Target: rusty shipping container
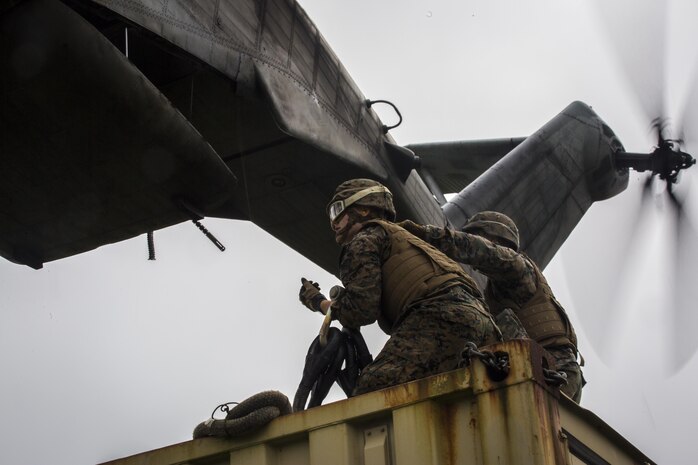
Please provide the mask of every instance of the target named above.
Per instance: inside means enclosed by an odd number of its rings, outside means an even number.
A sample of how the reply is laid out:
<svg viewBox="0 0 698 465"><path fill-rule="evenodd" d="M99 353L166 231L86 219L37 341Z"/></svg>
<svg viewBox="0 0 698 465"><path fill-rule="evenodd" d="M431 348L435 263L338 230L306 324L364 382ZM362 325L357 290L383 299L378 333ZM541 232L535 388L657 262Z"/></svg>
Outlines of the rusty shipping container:
<svg viewBox="0 0 698 465"><path fill-rule="evenodd" d="M478 358L468 367L277 418L256 433L233 439L205 438L193 440L113 461L108 465L172 465L176 464L237 465L577 465L650 465L652 461L594 414L571 401L547 383L544 374L545 359L543 350L531 341L516 340L489 347L493 353L508 353L510 369L505 378L498 381Z"/></svg>

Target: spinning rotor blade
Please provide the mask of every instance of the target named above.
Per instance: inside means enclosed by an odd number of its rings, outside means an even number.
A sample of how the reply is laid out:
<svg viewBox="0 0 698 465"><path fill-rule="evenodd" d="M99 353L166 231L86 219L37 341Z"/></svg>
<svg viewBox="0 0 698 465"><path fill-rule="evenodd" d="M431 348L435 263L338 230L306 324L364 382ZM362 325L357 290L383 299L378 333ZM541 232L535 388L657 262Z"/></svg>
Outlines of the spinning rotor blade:
<svg viewBox="0 0 698 465"><path fill-rule="evenodd" d="M696 57L696 62L693 70L691 74L690 87L686 95L686 99L683 103L682 115L677 119L678 123L678 127L677 136L687 151L697 153L698 147L698 57Z"/></svg>
<svg viewBox="0 0 698 465"><path fill-rule="evenodd" d="M672 215L675 219L674 230L675 235L671 240L674 254L673 258L674 264L672 282L673 288L667 303L673 311L672 326L672 335L670 343L671 357L671 367L673 371L679 371L692 357L698 348L698 340L695 336L695 332L698 327L698 314L695 310L698 299L698 288L695 281L695 268L698 263L698 232L695 227L694 221L696 208L695 195L691 198L690 193L696 190L691 188L696 173L692 170L683 174L685 178L681 187L685 187L685 193L681 198L674 188L668 190L668 202L672 211Z"/></svg>
<svg viewBox="0 0 698 465"><path fill-rule="evenodd" d="M698 287L695 278L695 270L698 263L698 231L696 227L698 216L698 193L694 185L698 178L698 168L694 167L681 173L680 183L676 186L668 185L669 200L676 217L675 227L673 293L672 358L672 369L677 372L691 359L698 349L698 338L694 335L698 328L698 314L695 310L698 299ZM698 153L698 59L693 64L693 70L690 82L690 88L686 95L682 114L678 120L678 136L685 150L690 153Z"/></svg>
<svg viewBox="0 0 698 465"><path fill-rule="evenodd" d="M600 303L608 312L626 299L621 299L624 289L638 292L643 288L631 280L638 275L630 270L627 262L644 254L651 242L648 237L639 238L640 232L652 229L643 227L643 220L648 216L660 218L668 214L675 232L661 241L661 251L671 262L670 271L664 275L660 274L653 283L663 282L661 278L667 278L670 286L661 290L663 296L662 310L671 324L671 358L668 364L672 373L676 372L690 360L698 348L698 339L694 336L698 328L698 314L692 310L698 301L698 287L692 278L698 262L698 236L693 219L698 219L698 202L689 195L688 182L697 177L698 168L688 169L696 162L688 152L698 150L698 65L694 51L678 53L673 43L671 50L667 49L669 25L668 8L676 5L660 0L647 0L640 2L629 0L604 1L597 0L596 5L623 70L652 129L655 148L650 154L632 153L618 153L616 159L617 167L629 167L639 171L651 171L642 186L640 203L634 217L627 223L617 225L620 231L629 225L630 233L616 235L620 240L613 249L621 252L621 260L611 278L615 282L606 302ZM682 87L688 85L687 99L681 117L673 120L679 124L673 125L667 116L665 79L669 52L673 52L672 61L679 61L685 70L680 76ZM659 200L658 194L662 196L667 206L663 216L655 216L652 198ZM656 180L666 184L665 192L654 194L653 184ZM677 44L695 48L696 41L688 39L685 35L680 37L686 44ZM609 327L613 324L604 326L611 333L617 333L616 329ZM620 323L620 316L615 315L616 322ZM608 344L598 344L602 350ZM691 62L685 63L687 54Z"/></svg>
<svg viewBox="0 0 698 465"><path fill-rule="evenodd" d="M632 0L617 0L613 1L597 0L596 4L602 20L605 24L609 39L616 52L619 61L646 115L648 121L665 117L664 91L665 87L665 66L667 10L666 2L662 0L646 0L639 2Z"/></svg>
<svg viewBox="0 0 698 465"><path fill-rule="evenodd" d="M624 292L631 283L632 263L628 258L642 249L641 244L647 240L646 230L648 225L646 212L654 196L653 189L655 176L647 175L642 185L639 201L633 198L632 204L627 204L626 217L621 218L621 228L624 232L619 235L620 241L615 242L620 244L614 252L618 255L616 260L607 260L607 271L611 270L608 276L613 285L605 300L601 299L604 309L614 309L615 314L610 316L606 325L602 325L603 332L596 337L597 348L602 352L598 355L603 357L607 351L613 353L615 348L611 347L613 334L616 327L624 327L625 318L629 318L627 314L616 309L623 308L621 299Z"/></svg>

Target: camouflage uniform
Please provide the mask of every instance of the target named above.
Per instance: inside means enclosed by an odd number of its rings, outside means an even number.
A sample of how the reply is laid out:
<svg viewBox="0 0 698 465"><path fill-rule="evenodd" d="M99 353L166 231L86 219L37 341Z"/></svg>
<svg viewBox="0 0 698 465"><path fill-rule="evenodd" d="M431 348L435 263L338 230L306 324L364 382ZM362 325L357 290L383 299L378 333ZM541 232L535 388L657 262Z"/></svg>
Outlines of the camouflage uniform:
<svg viewBox="0 0 698 465"><path fill-rule="evenodd" d="M498 332L480 296L463 280L457 278L448 281L408 305L390 327L381 326L391 337L374 361L363 370L357 384L355 394L373 391L456 368L465 342L471 341L479 346L498 340ZM340 277L345 289L332 303L333 316L346 327L355 328L380 321L384 309L382 295L383 265L391 255L391 243L389 234L381 227L375 224L367 224L348 242L343 246L340 261Z"/></svg>
<svg viewBox="0 0 698 465"><path fill-rule="evenodd" d="M520 308L525 308L541 287L550 290L542 274L533 261L524 254L507 247L500 246L478 235L432 226L425 226L422 239L434 246L456 261L470 265L488 277L488 288L485 294L486 303L493 310L503 307L502 302L510 301ZM549 344L544 340L537 340L557 361L556 370L565 372L567 376L567 384L560 389L579 404L582 387L585 383L577 357L577 349L574 343L570 342L560 345L558 341ZM513 313L506 315L497 315L496 320L505 335L519 330ZM569 325L569 321L550 291L548 298L555 307L560 309L561 316ZM574 334L570 324L569 329Z"/></svg>

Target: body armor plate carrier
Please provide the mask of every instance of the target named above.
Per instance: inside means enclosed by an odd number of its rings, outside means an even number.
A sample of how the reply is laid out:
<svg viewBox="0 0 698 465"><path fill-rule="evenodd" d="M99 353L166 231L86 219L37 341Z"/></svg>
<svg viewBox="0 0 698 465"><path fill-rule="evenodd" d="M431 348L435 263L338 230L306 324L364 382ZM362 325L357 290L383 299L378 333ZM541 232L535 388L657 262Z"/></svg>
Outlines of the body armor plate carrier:
<svg viewBox="0 0 698 465"><path fill-rule="evenodd" d="M472 278L455 262L438 250L394 223L380 220L370 220L366 224L377 224L388 233L391 244L391 254L382 267L382 314L378 321L381 328L389 334L394 324L404 317L403 313L408 306L451 281L455 284L465 284L473 296L482 298L481 294Z"/></svg>
<svg viewBox="0 0 698 465"><path fill-rule="evenodd" d="M488 282L485 292L485 299L492 313L496 315L507 308L512 308L531 338L546 348L564 346L571 346L577 352L577 339L568 317L562 306L555 298L545 278L538 268L527 256L528 261L532 263L536 274L537 288L536 293L524 305L520 305L510 299L500 297L492 283Z"/></svg>

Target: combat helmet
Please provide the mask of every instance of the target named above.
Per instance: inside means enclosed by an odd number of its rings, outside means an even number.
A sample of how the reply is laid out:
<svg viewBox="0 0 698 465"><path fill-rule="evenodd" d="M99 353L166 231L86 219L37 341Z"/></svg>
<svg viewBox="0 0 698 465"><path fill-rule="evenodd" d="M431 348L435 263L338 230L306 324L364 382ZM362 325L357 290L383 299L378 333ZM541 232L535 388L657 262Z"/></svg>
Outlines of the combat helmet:
<svg viewBox="0 0 698 465"><path fill-rule="evenodd" d="M491 211L484 211L476 214L471 217L462 229L465 232L484 236L499 244L504 245L518 252L519 244L519 234L517 226L512 219L502 213Z"/></svg>
<svg viewBox="0 0 698 465"><path fill-rule="evenodd" d="M378 182L370 179L352 179L342 183L337 187L333 196L327 207L327 214L332 222L347 208L353 205L368 207L377 209L385 213L387 219L394 221L396 214L390 190Z"/></svg>

